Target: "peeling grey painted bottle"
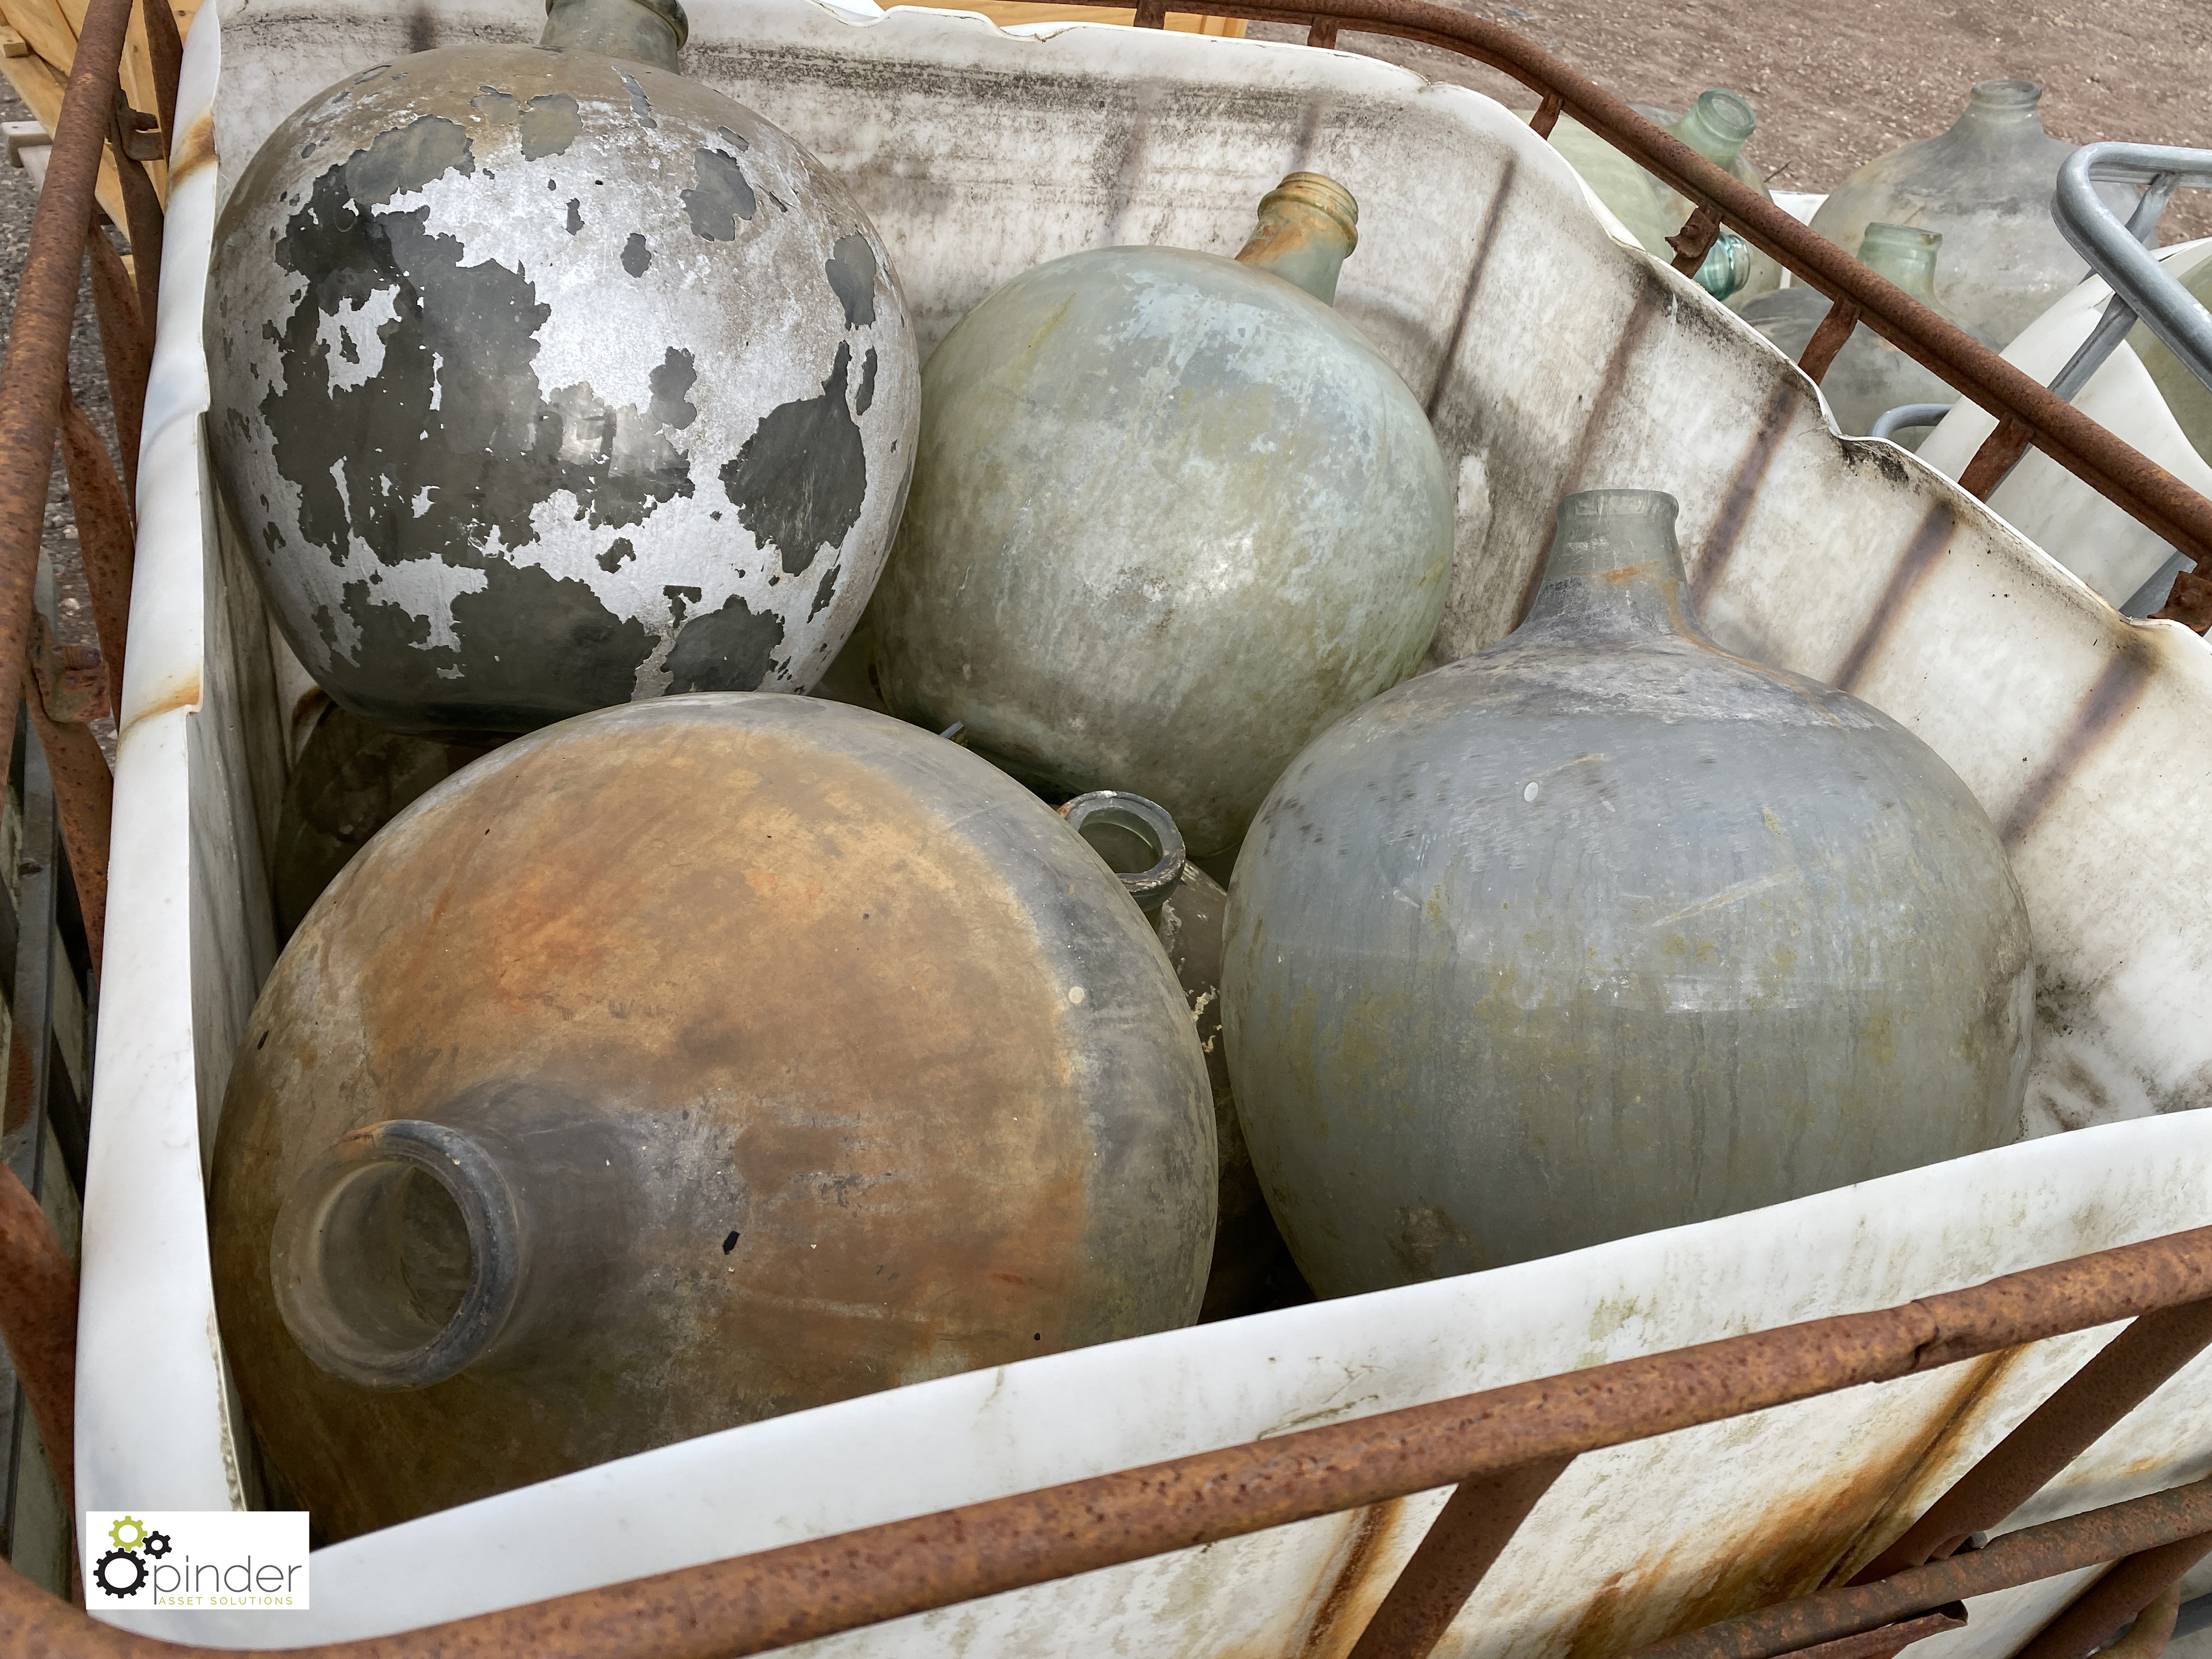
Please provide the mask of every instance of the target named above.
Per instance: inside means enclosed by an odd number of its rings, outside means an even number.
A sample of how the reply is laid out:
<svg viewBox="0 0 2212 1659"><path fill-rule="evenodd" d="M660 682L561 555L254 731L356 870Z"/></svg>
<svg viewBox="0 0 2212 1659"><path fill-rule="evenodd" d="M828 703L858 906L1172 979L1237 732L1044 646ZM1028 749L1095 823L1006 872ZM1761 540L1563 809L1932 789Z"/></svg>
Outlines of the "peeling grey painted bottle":
<svg viewBox="0 0 2212 1659"><path fill-rule="evenodd" d="M1959 395L1948 383L1863 324L1858 324L1822 379L1822 389L1841 430L1850 434L1866 434L1881 415L1904 404L1953 402ZM1878 222L1868 227L1856 253L1860 261L1932 310L1994 348L1992 336L1954 314L1940 299L1935 284L1944 240L1935 232ZM1832 303L1826 295L1809 287L1794 286L1753 299L1740 309L1742 317L1794 361L1801 356ZM1893 441L1915 450L1929 432L1924 427L1897 434Z"/></svg>
<svg viewBox="0 0 2212 1659"><path fill-rule="evenodd" d="M1422 409L1388 362L1331 307L1340 266L1356 242L1356 204L1343 188L1317 174L1293 173L1262 201L1258 226L1237 260L1165 247L1120 247L1079 253L1031 270L987 297L937 349L925 371L922 430L908 511L872 612L883 692L894 713L939 728L963 720L972 746L1037 786L1068 793L1106 786L1141 793L1169 809L1198 859L1232 848L1279 769L1328 722L1414 671L1435 629L1449 574L1452 524L1446 471Z"/></svg>
<svg viewBox="0 0 2212 1659"><path fill-rule="evenodd" d="M239 178L219 222L208 302L214 461L245 547L286 639L325 689L352 713L398 731L446 734L517 732L592 708L669 691L807 689L830 664L866 605L901 513L920 404L919 361L905 303L879 239L850 193L791 137L721 94L674 72L687 24L676 0L552 0L541 47L463 46L371 68L310 100L281 123Z"/></svg>
<svg viewBox="0 0 2212 1659"><path fill-rule="evenodd" d="M1838 690L1723 652L1697 626L1674 536L1674 500L1654 490L1599 490L1565 498L1544 581L1528 620L1505 641L1382 696L1316 740L1273 790L1241 853L1231 886L1224 984L1225 1032L1241 1119L1272 1208L1307 1279L1326 1297L1480 1269L1744 1210L2002 1145L2019 1135L2033 1005L2029 926L2019 890L1984 809L1936 755L1900 726Z"/></svg>
<svg viewBox="0 0 2212 1659"><path fill-rule="evenodd" d="M1811 228L1846 250L1856 247L1869 225L1877 222L1918 228L1942 235L1947 251L1936 289L1953 314L2006 344L2087 272L2057 228L2050 209L2059 168L2075 147L2045 132L2038 111L2043 88L2033 80L1992 80L1973 86L1966 110L1946 133L1901 147L1861 168L1828 197L1811 222Z"/></svg>

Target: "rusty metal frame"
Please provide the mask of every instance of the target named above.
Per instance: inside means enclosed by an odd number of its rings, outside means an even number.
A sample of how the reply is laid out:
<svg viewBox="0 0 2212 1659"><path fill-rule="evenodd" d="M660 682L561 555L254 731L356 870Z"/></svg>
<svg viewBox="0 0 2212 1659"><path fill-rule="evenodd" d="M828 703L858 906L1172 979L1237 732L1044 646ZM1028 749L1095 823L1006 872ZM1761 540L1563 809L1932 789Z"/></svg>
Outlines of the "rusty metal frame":
<svg viewBox="0 0 2212 1659"><path fill-rule="evenodd" d="M44 1146L44 1115L58 1101L52 1121L70 1183L82 1190L82 1111L54 1043L52 997L61 974L76 977L89 1024L102 955L112 775L88 722L118 706L135 530L132 501L158 292L162 207L143 161L167 154L174 117L182 40L167 0L89 0L76 40L0 373L0 732L19 731L26 835L22 900L13 951L9 1099L27 1101L35 1149ZM0 1335L5 1341L21 1397L30 1411L66 1513L73 1512L73 1402L76 1283L74 1266L23 1175L0 1165ZM63 451L100 651L58 647L34 599L50 473L58 440ZM120 467L75 401L67 367L81 274L88 259L118 441ZM143 15L158 110L134 111L121 93L120 64L135 4ZM133 270L109 242L94 197L99 169L112 152L122 185ZM11 1442L0 1468L12 1494L18 1468ZM56 955L56 927L73 936L80 922L82 937Z"/></svg>
<svg viewBox="0 0 2212 1659"><path fill-rule="evenodd" d="M1984 501L2032 446L2197 563L2177 577L2170 600L2156 615L2204 634L2212 617L2212 503L2059 396L1808 228L1565 63L1503 26L1435 0L1327 0L1327 3L1239 3L1237 0L1175 0L1174 12L1305 26L1310 46L1334 46L1347 31L1419 41L1480 62L1509 76L1540 95L1531 129L1547 138L1562 113L1571 116L1692 202L1693 213L1671 242L1675 271L1693 274L1725 226L1833 302L1798 363L1818 383L1856 325L1863 323L1997 419L1997 426L1957 481ZM1136 12L1137 27L1164 27L1169 6L1148 0ZM1075 4L1114 7L1124 0L1073 0Z"/></svg>
<svg viewBox="0 0 2212 1659"><path fill-rule="evenodd" d="M2126 1319L2134 1322L1852 1582L1645 1649L1653 1659L1880 1659L1964 1620L1963 1597L2116 1559L2120 1564L2035 1638L2021 1659L2074 1659L2131 1619L2130 1659L2149 1659L2181 1572L2212 1547L2212 1483L2200 1483L2012 1534L1986 1549L1960 1551L1970 1534L1995 1524L2212 1340L2212 1227L2084 1257L1876 1312L1828 1318L1282 1436L386 1638L304 1650L331 1659L441 1659L500 1654L684 1659L763 1652L885 1620L1447 1486L1454 1492L1356 1643L1357 1659L1419 1659L1430 1652L1528 1513L1576 1455ZM56 813L95 972L101 945L109 780L82 722L118 693L130 579L131 500L156 298L161 210L138 160L167 147L182 48L166 4L146 8L160 109L139 112L119 102L118 66L134 0L91 0L72 65L0 380L0 731L24 702L27 755L51 755ZM1674 268L1692 271L1726 225L1834 301L1800 363L1815 380L1862 320L1999 419L1961 483L1983 495L2031 443L2185 552L2212 550L2212 503L1590 82L1507 29L1427 0L1335 0L1322 8L1204 3L1176 9L1306 25L1316 46L1352 29L1422 41L1487 63L1538 92L1537 133L1570 113L1692 201ZM76 1286L73 1267L21 1181L0 1168L0 1328L70 1503ZM71 662L43 638L32 600L49 465L58 440L67 461L104 659ZM102 1626L0 1565L0 1654L134 1659L196 1651ZM122 451L120 475L70 395L66 363L79 269L88 253ZM137 271L127 273L97 220L93 185L108 150L121 170ZM2212 615L2212 582L2185 574L2169 611L2200 629ZM1138 26L1164 27L1164 0L1139 0Z"/></svg>
<svg viewBox="0 0 2212 1659"><path fill-rule="evenodd" d="M1401 1659L1427 1653L1537 1495L1573 1456L1860 1385L1892 1380L2125 1318L2155 1334L2086 1377L2060 1415L2078 1433L2087 1396L2117 1414L2182 1362L2168 1311L2212 1301L2212 1227L2090 1255L1875 1312L1838 1316L1361 1418L477 1616L402 1635L291 1650L324 1659L482 1659L489 1655L703 1659L762 1653L877 1623L1447 1486L1460 1490L1390 1593L1402 1613L1358 1650ZM1662 1644L1665 1659L1773 1659L1819 1645L1828 1659L1884 1652L1959 1620L1946 1603L2122 1557L2136 1559L2212 1533L2212 1480L2021 1530L1991 1545L1863 1585L1826 1590ZM0 1571L0 1655L62 1656L62 1659L156 1659L194 1650L113 1630ZM2179 1574L2136 1570L2124 1588L2143 1596L2121 1617L2142 1612ZM12 1293L0 1297L0 1323L11 1318Z"/></svg>

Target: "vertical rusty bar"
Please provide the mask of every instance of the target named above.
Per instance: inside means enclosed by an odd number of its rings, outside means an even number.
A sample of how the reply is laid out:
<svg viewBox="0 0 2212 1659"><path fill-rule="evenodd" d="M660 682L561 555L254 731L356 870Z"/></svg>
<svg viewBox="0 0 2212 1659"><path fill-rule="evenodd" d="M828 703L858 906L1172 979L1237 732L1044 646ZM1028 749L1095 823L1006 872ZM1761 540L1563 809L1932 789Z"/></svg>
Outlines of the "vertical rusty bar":
<svg viewBox="0 0 2212 1659"><path fill-rule="evenodd" d="M1859 319L1859 308L1849 300L1837 298L1811 337L1798 362L1799 368L1818 385L1856 327Z"/></svg>
<svg viewBox="0 0 2212 1659"><path fill-rule="evenodd" d="M0 1330L69 1513L74 1515L74 1368L76 1323L76 1274L45 1212L13 1170L0 1163Z"/></svg>
<svg viewBox="0 0 2212 1659"><path fill-rule="evenodd" d="M129 501L98 433L72 395L65 395L61 427L61 442L96 632L106 671L109 706L119 724L129 600L135 555L133 526Z"/></svg>
<svg viewBox="0 0 2212 1659"><path fill-rule="evenodd" d="M89 0L33 224L30 251L21 274L0 382L0 731L12 730L25 667L33 586L87 225L92 223L97 175L112 118L112 99L129 17L129 0Z"/></svg>
<svg viewBox="0 0 2212 1659"><path fill-rule="evenodd" d="M2212 1342L2212 1300L2189 1303L2144 1315L2129 1325L1984 1456L1897 1540L1852 1578L1852 1583L1869 1583L1952 1554L1972 1534L1994 1528Z"/></svg>
<svg viewBox="0 0 2212 1659"><path fill-rule="evenodd" d="M1166 7L1164 0L1138 0L1133 21L1135 27L1158 29L1165 27Z"/></svg>
<svg viewBox="0 0 2212 1659"><path fill-rule="evenodd" d="M159 197L143 165L130 154L132 110L118 86L112 94L109 137L124 200L138 307L143 319L157 318L157 295L164 219Z"/></svg>
<svg viewBox="0 0 2212 1659"><path fill-rule="evenodd" d="M1308 46L1332 50L1337 45L1338 24L1335 19L1321 15L1314 19L1310 27L1307 42Z"/></svg>
<svg viewBox="0 0 2212 1659"><path fill-rule="evenodd" d="M1426 1659L1529 1512L1572 1460L1559 1456L1525 1464L1459 1484L1352 1650L1350 1659Z"/></svg>
<svg viewBox="0 0 2212 1659"><path fill-rule="evenodd" d="M2180 1540L2122 1559L2066 1608L2016 1656L2014 1659L2084 1659L2129 1621L2162 1613L2164 1626L2153 1655L2169 1639L2179 1603L2178 1588L2182 1577L2212 1550L2212 1534ZM2142 1631L2147 1648L2157 1627ZM2157 1604L2170 1598L2172 1605L2161 1609ZM2136 1632L2130 1631L2128 1645L2131 1647Z"/></svg>
<svg viewBox="0 0 2212 1659"><path fill-rule="evenodd" d="M108 238L105 227L96 216L86 241L90 258L90 283L115 421L121 474L127 495L135 500L136 471L152 355L152 334L141 318L131 276Z"/></svg>
<svg viewBox="0 0 2212 1659"><path fill-rule="evenodd" d="M2017 416L2008 413L1978 449L1958 479L1960 487L1977 499L1985 501L2027 450L2033 435L2031 426Z"/></svg>
<svg viewBox="0 0 2212 1659"><path fill-rule="evenodd" d="M83 721L94 717L105 703L105 673L68 660L48 632L45 617L34 613L24 701L42 750L86 933L92 966L96 975L102 969L105 906L112 810L112 777L99 744Z"/></svg>
<svg viewBox="0 0 2212 1659"><path fill-rule="evenodd" d="M1676 252L1672 268L1680 274L1694 277L1723 228L1720 216L1709 204L1698 206L1676 234L1668 239L1668 245Z"/></svg>
<svg viewBox="0 0 2212 1659"><path fill-rule="evenodd" d="M170 0L142 0L146 27L147 43L155 82L158 116L165 159L173 154L175 143L175 114L181 65L182 41Z"/></svg>
<svg viewBox="0 0 2212 1659"><path fill-rule="evenodd" d="M1529 127L1537 137L1548 139L1553 131L1564 108L1563 97L1556 91L1547 91L1530 119Z"/></svg>

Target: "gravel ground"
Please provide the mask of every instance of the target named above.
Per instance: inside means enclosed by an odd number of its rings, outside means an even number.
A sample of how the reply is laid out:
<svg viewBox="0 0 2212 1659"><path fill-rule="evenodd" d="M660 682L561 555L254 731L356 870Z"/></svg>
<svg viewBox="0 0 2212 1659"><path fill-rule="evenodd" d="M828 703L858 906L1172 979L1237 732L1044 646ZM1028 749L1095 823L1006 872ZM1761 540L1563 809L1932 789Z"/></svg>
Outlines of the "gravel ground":
<svg viewBox="0 0 2212 1659"><path fill-rule="evenodd" d="M2204 0L1975 0L1961 4L1904 0L1674 0L1622 6L1613 0L1524 0L1523 5L1465 4L1462 9L1522 32L1583 72L1627 99L1680 108L1707 86L1728 86L1749 98L1760 118L1748 152L1769 176L1770 189L1827 192L1860 166L1906 142L1942 132L1958 116L1975 81L2024 76L2044 83L2045 127L2072 143L2111 139L2212 148L2212 7ZM1437 48L1346 33L1339 46L1402 64L1433 79L1471 86L1521 107L1534 99L1507 77ZM2161 226L2166 242L2212 234L2212 191L2183 191ZM1304 39L1303 31L1256 23L1250 32L1261 38Z"/></svg>

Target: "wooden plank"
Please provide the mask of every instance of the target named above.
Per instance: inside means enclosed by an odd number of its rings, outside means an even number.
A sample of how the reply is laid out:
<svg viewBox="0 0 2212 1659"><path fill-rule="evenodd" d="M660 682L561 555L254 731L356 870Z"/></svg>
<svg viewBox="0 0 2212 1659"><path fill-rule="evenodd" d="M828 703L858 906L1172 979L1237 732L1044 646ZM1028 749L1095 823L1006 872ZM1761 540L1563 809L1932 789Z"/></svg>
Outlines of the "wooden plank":
<svg viewBox="0 0 2212 1659"><path fill-rule="evenodd" d="M0 0L0 17L30 45L35 53L64 77L73 59L76 37L56 0Z"/></svg>
<svg viewBox="0 0 2212 1659"><path fill-rule="evenodd" d="M51 66L39 55L0 58L0 70L50 135L55 130L66 84L64 76ZM95 193L100 206L118 225L127 224L120 182L112 151L104 152Z"/></svg>

